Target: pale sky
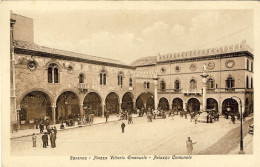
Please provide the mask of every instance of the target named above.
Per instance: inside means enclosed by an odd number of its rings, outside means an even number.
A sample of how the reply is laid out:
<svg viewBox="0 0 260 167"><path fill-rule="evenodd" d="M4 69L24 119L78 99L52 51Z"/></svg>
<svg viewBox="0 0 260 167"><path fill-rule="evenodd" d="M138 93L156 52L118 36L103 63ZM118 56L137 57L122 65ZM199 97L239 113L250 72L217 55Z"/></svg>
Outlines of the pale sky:
<svg viewBox="0 0 260 167"><path fill-rule="evenodd" d="M67 12L56 11L46 13L42 11L14 11L14 13L29 17L34 19L34 37L35 43L44 46L102 57L116 59L128 64L139 58L149 56L156 56L158 53L163 54L189 51L200 48L209 48L239 43L243 40L247 40L248 44L253 47L253 10L239 10L234 10L90 10Z"/></svg>

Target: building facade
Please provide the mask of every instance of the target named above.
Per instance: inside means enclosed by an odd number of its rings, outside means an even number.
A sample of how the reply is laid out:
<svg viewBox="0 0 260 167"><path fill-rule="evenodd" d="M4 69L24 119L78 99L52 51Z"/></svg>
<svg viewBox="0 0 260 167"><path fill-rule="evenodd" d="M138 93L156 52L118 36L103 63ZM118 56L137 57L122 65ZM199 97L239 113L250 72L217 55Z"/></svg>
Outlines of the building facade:
<svg viewBox="0 0 260 167"><path fill-rule="evenodd" d="M221 113L225 112L229 105L233 111L238 111L241 99L242 111L248 113L253 112L253 56L252 51L245 41L237 45L189 52L154 56L138 59L130 65L128 65L116 60L101 58L93 56L49 48L35 44L33 40L33 23L32 19L17 15L12 14L11 23L11 48L10 52L11 58L11 123L12 129L32 128L39 119L44 118L51 120L51 123L58 123L62 120L74 118L82 118L85 114L93 113L97 116L104 116L105 111L109 111L110 114L118 114L121 110L125 110L154 108L192 111L203 111L203 104L207 105L207 109L214 109ZM207 72L206 85L206 91L202 92L203 84L201 75Z"/></svg>

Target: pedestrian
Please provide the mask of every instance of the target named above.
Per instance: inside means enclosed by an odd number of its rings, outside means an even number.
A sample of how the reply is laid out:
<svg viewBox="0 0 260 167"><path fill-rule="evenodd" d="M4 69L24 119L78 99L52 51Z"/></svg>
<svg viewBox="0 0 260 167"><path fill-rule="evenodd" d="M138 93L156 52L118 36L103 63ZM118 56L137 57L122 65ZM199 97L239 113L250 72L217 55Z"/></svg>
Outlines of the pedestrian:
<svg viewBox="0 0 260 167"><path fill-rule="evenodd" d="M185 112L185 119L187 119L187 112Z"/></svg>
<svg viewBox="0 0 260 167"><path fill-rule="evenodd" d="M54 131L51 131L50 136L51 146L52 148L56 147L56 145L55 140L56 142L56 137Z"/></svg>
<svg viewBox="0 0 260 167"><path fill-rule="evenodd" d="M198 121L199 114L196 114L195 117L195 124L197 124L197 119Z"/></svg>
<svg viewBox="0 0 260 167"><path fill-rule="evenodd" d="M53 130L56 137L57 137L57 130L55 125Z"/></svg>
<svg viewBox="0 0 260 167"><path fill-rule="evenodd" d="M46 131L42 136L43 148L46 148L47 146L48 140L48 136Z"/></svg>
<svg viewBox="0 0 260 167"><path fill-rule="evenodd" d="M108 120L108 112L109 114L108 110L105 114L106 119L106 123Z"/></svg>
<svg viewBox="0 0 260 167"><path fill-rule="evenodd" d="M193 148L193 144L197 144L195 143L197 142L193 143L192 141L189 136L187 142L186 140L187 153L188 155L192 155Z"/></svg>
<svg viewBox="0 0 260 167"><path fill-rule="evenodd" d="M207 116L207 123L209 123L209 113Z"/></svg>
<svg viewBox="0 0 260 167"><path fill-rule="evenodd" d="M40 133L43 133L44 125L41 121L40 124Z"/></svg>
<svg viewBox="0 0 260 167"><path fill-rule="evenodd" d="M36 147L36 143L37 137L35 133L33 133L32 139L33 143L33 147Z"/></svg>
<svg viewBox="0 0 260 167"><path fill-rule="evenodd" d="M121 125L122 133L124 133L125 123L123 121Z"/></svg>

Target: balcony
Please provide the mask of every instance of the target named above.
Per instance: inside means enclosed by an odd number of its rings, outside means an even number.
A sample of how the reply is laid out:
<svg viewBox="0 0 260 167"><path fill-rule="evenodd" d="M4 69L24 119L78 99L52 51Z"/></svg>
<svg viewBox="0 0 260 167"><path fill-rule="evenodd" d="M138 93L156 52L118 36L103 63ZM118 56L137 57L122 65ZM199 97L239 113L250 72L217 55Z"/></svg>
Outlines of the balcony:
<svg viewBox="0 0 260 167"><path fill-rule="evenodd" d="M159 89L158 92L160 94L171 94L169 93L174 94L182 93L182 89Z"/></svg>
<svg viewBox="0 0 260 167"><path fill-rule="evenodd" d="M82 90L80 91L88 90L89 89L89 85L85 83L79 83L78 85L78 89Z"/></svg>
<svg viewBox="0 0 260 167"><path fill-rule="evenodd" d="M207 93L210 93L208 94L213 93L250 93L254 92L254 89L240 88L210 88L212 89L207 89Z"/></svg>
<svg viewBox="0 0 260 167"><path fill-rule="evenodd" d="M183 90L184 95L202 95L202 89L186 89L188 90Z"/></svg>

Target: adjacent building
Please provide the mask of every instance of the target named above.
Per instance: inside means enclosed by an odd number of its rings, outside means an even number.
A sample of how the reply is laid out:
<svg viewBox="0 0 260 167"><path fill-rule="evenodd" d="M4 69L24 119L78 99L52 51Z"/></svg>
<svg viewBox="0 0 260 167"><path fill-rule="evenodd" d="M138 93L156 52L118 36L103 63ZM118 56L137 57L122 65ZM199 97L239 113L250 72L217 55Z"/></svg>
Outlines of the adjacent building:
<svg viewBox="0 0 260 167"><path fill-rule="evenodd" d="M179 53L173 53L142 58L137 60L130 65L125 64L117 60L108 59L41 46L34 43L33 20L23 16L12 14L11 23L11 48L10 52L11 68L11 125L12 129L23 129L35 127L35 123L43 118L51 120L51 123L58 123L64 120L74 118L81 118L89 113L93 113L97 116L103 116L105 111L109 111L110 114L117 114L122 110L155 108L194 111L199 111L203 110L203 104L209 109L217 110L220 113L226 112L227 107L230 107L232 111L239 111L240 99L243 112L249 113L253 112L253 65L254 59L252 50L244 41L236 45ZM203 84L201 75L207 73L206 88L203 93ZM206 99L203 100L203 94Z"/></svg>

